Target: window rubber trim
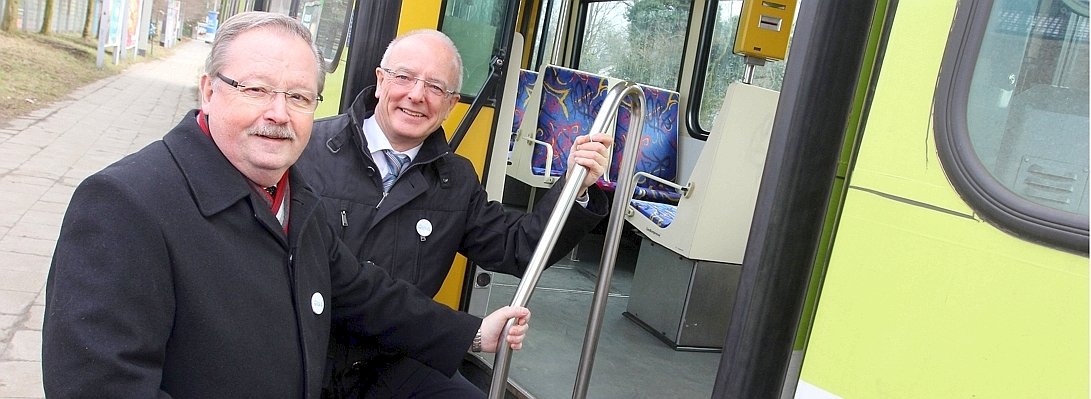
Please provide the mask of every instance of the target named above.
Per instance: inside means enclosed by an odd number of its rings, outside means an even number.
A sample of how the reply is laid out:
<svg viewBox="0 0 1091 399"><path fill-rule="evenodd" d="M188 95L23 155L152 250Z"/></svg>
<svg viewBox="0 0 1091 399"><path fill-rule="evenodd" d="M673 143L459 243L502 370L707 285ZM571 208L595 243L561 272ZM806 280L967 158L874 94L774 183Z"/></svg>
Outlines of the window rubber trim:
<svg viewBox="0 0 1091 399"><path fill-rule="evenodd" d="M961 1L944 52L934 98L934 126L937 151L946 176L962 199L986 221L1011 234L1024 239L1084 255L1088 255L1088 219L1078 214L1063 211L1036 204L1019 196L996 180L976 156L969 136L967 114L970 85L993 4L992 0Z"/></svg>

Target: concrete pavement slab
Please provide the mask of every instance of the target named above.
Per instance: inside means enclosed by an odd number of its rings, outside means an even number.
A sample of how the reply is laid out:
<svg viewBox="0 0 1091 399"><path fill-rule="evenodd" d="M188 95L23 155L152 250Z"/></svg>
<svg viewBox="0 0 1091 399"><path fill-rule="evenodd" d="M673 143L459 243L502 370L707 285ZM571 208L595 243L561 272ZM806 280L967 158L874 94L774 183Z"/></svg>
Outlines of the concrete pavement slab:
<svg viewBox="0 0 1091 399"><path fill-rule="evenodd" d="M40 361L41 357L42 344L40 336L40 326L38 330L17 330L14 335L6 351L0 358L7 360Z"/></svg>
<svg viewBox="0 0 1091 399"><path fill-rule="evenodd" d="M47 272L51 261L50 257L38 255L10 252L0 252L0 270L5 270L31 272ZM4 302L4 298L0 298L0 313L13 313L5 311ZM26 299L33 300L33 294ZM0 297L9 293L4 293L0 292ZM18 308L19 311L25 311L25 308Z"/></svg>
<svg viewBox="0 0 1091 399"><path fill-rule="evenodd" d="M32 305L29 311L29 314L22 324L22 327L27 330L36 331L41 332L44 320L45 309L44 305ZM37 340L38 351L40 354L40 336ZM41 357L35 357L30 360L37 360Z"/></svg>
<svg viewBox="0 0 1091 399"><path fill-rule="evenodd" d="M31 293L18 291L4 290L0 290L0 314L5 315L22 315L26 313L36 297L36 293Z"/></svg>
<svg viewBox="0 0 1091 399"><path fill-rule="evenodd" d="M40 292L46 281L47 272L39 272L23 271L0 269L0 291L18 291L31 293L35 294Z"/></svg>
<svg viewBox="0 0 1091 399"><path fill-rule="evenodd" d="M0 397L7 398L44 398L45 396L42 386L41 362L19 361L0 361Z"/></svg>

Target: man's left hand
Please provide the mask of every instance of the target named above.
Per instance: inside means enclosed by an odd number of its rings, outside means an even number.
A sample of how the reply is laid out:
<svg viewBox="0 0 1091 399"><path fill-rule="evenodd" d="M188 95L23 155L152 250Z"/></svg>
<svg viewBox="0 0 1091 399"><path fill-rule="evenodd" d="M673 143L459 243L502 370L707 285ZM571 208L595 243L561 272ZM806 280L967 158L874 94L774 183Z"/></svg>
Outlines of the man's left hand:
<svg viewBox="0 0 1091 399"><path fill-rule="evenodd" d="M587 189L597 181L607 170L607 162L610 156L610 148L614 140L613 136L606 134L598 133L596 134L582 135L577 137L574 142L568 158L568 173L572 173L573 167L577 164L585 167L588 172L581 185L578 197L584 196Z"/></svg>
<svg viewBox="0 0 1091 399"><path fill-rule="evenodd" d="M509 319L515 319L515 323L511 327L508 332L507 341L513 351L521 349L523 341L529 328L528 323L530 316L530 312L527 308L523 307L504 306L485 317L480 328L482 349L485 352L494 353L498 351L500 337L506 324Z"/></svg>

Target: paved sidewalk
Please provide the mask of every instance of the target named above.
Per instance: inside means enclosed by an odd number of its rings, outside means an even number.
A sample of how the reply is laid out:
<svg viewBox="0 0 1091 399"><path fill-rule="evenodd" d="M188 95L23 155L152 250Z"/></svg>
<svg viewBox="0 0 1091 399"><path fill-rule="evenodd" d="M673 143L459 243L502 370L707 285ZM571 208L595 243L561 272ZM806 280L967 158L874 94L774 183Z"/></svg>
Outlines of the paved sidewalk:
<svg viewBox="0 0 1091 399"><path fill-rule="evenodd" d="M43 398L41 364L41 329L44 312L44 287L61 220L75 187L88 175L160 138L181 119L185 112L197 106L197 81L210 45L197 41L188 41L176 47L171 57L134 65L120 75L104 79L77 90L66 99L0 126L0 249L0 398Z"/></svg>

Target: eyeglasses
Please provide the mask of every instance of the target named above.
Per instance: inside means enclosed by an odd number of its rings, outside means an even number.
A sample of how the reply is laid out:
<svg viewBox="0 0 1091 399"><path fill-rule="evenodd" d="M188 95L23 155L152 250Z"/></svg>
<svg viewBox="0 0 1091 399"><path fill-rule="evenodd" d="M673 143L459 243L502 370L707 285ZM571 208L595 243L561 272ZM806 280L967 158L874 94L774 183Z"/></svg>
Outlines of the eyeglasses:
<svg viewBox="0 0 1091 399"><path fill-rule="evenodd" d="M277 94L283 94L290 109L302 113L313 113L322 99L321 95L303 91L288 91L276 90L268 86L253 84L243 84L218 73L216 75L219 79L238 90L242 98L248 102L255 105L269 105Z"/></svg>
<svg viewBox="0 0 1091 399"><path fill-rule="evenodd" d="M417 81L423 82L426 93L439 98L445 98L456 93L455 91L447 90L443 84L411 76L401 71L396 71L386 68L381 67L379 68L389 75L390 81L399 86L408 87L415 86Z"/></svg>

